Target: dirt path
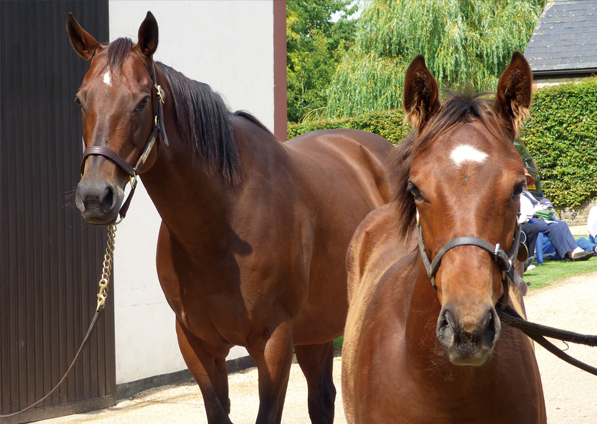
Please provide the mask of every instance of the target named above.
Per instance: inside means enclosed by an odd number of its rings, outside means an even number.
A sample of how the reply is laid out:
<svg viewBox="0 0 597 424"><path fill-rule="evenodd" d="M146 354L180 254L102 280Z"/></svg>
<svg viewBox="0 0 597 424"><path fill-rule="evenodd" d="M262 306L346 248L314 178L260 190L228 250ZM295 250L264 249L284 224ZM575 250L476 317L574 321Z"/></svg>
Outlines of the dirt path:
<svg viewBox="0 0 597 424"><path fill-rule="evenodd" d="M203 402L198 387L194 382L178 386L168 386L147 390L130 399L125 400L110 409L39 422L45 424L70 423L117 424L121 423L136 424L159 424L172 423L207 424ZM231 420L236 424L251 424L255 422L259 406L256 367L248 370L230 375L229 379L231 406ZM310 424L307 408L307 386L298 364L293 364L285 404L282 422L286 424ZM336 424L346 424L341 402L340 381L341 358L334 358L334 380L338 391L336 406Z"/></svg>
<svg viewBox="0 0 597 424"><path fill-rule="evenodd" d="M525 300L528 320L585 334L597 334L597 271L560 281L551 286L535 291L531 291ZM582 371L560 360L541 347L536 346L536 355L540 368L548 416L548 422L562 424L597 424L597 377ZM571 345L566 353L597 368L597 348L575 345ZM565 348L564 342L554 343L561 348Z"/></svg>
<svg viewBox="0 0 597 424"><path fill-rule="evenodd" d="M185 423L202 424L206 423L204 408L198 388L194 383L180 386L170 386L149 390L119 403L116 407L105 410L44 421L41 423L92 423L96 424L129 423ZM555 283L550 287L530 292L525 301L529 320L544 324L588 334L597 334L597 271ZM566 424L597 424L597 377L584 373L556 358L538 345L536 351L542 377L549 423ZM230 397L232 401L231 420L237 424L254 424L258 409L257 378L256 368L230 375ZM282 423L287 424L309 424L306 396L306 384L297 364L293 363ZM597 349L572 345L567 352L575 357L597 367ZM342 407L340 387L340 377L341 359L336 357L334 365L334 378L338 392L335 424L346 424Z"/></svg>

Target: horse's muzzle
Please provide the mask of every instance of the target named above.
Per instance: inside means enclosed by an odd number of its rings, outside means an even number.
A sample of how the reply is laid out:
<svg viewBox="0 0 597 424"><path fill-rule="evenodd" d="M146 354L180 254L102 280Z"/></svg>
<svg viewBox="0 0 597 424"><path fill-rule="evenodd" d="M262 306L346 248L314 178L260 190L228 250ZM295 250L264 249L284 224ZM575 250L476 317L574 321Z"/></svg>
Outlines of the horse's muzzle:
<svg viewBox="0 0 597 424"><path fill-rule="evenodd" d="M124 197L123 190L103 180L88 180L84 177L78 185L77 189L75 202L83 217L88 223L96 225L107 225L113 223L117 217Z"/></svg>
<svg viewBox="0 0 597 424"><path fill-rule="evenodd" d="M493 306L489 306L478 319L472 319L468 317L460 319L454 307L448 304L442 308L437 324L436 333L439 341L447 350L451 361L454 365L467 366L478 366L483 365L491 359L494 347L499 337L501 326L500 321Z"/></svg>

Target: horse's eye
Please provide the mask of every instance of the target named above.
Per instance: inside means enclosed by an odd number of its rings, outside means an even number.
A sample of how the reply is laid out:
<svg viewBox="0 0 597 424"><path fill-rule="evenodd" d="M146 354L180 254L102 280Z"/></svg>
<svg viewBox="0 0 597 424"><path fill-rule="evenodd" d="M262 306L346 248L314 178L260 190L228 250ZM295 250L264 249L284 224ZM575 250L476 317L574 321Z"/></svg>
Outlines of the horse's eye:
<svg viewBox="0 0 597 424"><path fill-rule="evenodd" d="M79 97L75 97L74 101L78 104L82 111L83 111L83 107L81 101Z"/></svg>
<svg viewBox="0 0 597 424"><path fill-rule="evenodd" d="M413 183L409 181L407 187L407 191L411 192L411 193L415 199L416 200L423 200L423 197L420 191Z"/></svg>
<svg viewBox="0 0 597 424"><path fill-rule="evenodd" d="M517 186L514 189L512 193L512 199L516 199L520 198L525 186L525 183L522 183Z"/></svg>
<svg viewBox="0 0 597 424"><path fill-rule="evenodd" d="M149 101L149 96L146 96L140 101L135 110L135 112L138 112L144 109L147 105Z"/></svg>

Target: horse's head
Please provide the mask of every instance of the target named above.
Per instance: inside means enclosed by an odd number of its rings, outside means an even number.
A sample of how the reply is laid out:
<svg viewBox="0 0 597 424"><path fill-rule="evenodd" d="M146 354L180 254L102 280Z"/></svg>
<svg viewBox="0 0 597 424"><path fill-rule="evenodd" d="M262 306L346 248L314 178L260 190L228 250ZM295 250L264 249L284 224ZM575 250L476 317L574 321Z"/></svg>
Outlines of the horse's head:
<svg viewBox="0 0 597 424"><path fill-rule="evenodd" d="M87 149L81 167L82 178L77 188L76 204L85 219L92 224L105 225L115 221L124 202L124 188L129 180L136 177L133 167L139 160L155 128L154 106L157 94L152 77L153 56L158 44L158 27L155 19L150 12L139 28L138 42L135 46L129 39L120 39L107 46L102 46L80 26L70 13L67 22L67 30L72 44L77 53L91 63L75 98L82 110L83 142ZM149 168L158 156L150 147L145 170ZM110 151L127 163L116 165L119 161ZM126 164L130 165L127 172Z"/></svg>
<svg viewBox="0 0 597 424"><path fill-rule="evenodd" d="M437 83L426 67L422 55L416 58L406 72L404 102L407 115L414 127L413 134L405 141L396 165L399 170L396 198L403 217L402 228L406 235L416 224L420 233L421 258L424 254L430 262L440 254L439 264L433 280L441 307L436 330L438 339L448 352L451 362L457 365L482 365L490 359L500 333L500 322L494 308L505 287L503 270L488 249L466 243L467 239L461 239L441 257L442 251L450 241L463 237L481 239L507 252L514 245L520 196L525 184L524 166L513 144L520 123L528 113L531 99L532 74L524 57L517 51L499 81L497 94L492 104L486 100L486 95L451 94L440 105Z"/></svg>

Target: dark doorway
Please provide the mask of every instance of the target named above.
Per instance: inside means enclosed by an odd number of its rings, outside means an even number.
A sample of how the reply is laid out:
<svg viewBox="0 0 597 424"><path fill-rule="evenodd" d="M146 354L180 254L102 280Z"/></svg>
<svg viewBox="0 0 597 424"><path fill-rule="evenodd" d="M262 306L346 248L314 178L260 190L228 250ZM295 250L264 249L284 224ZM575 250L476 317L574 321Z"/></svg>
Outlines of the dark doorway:
<svg viewBox="0 0 597 424"><path fill-rule="evenodd" d="M105 230L87 225L74 205L73 194L79 179L78 171L81 158L81 124L79 108L72 100L89 65L72 50L65 30L67 13L71 11L84 28L106 43L109 39L108 0L68 0L46 1L0 1L0 415L15 412L37 401L59 381L73 358L93 315L106 240ZM116 400L113 301L111 297L87 348L75 370L59 391L40 407L15 418L0 420L3 424L20 423L110 406Z"/></svg>

